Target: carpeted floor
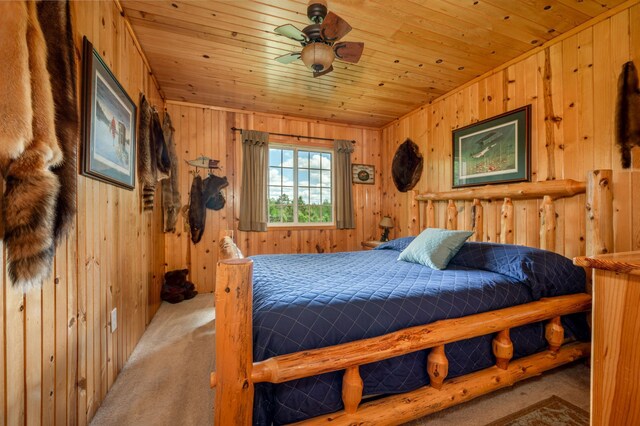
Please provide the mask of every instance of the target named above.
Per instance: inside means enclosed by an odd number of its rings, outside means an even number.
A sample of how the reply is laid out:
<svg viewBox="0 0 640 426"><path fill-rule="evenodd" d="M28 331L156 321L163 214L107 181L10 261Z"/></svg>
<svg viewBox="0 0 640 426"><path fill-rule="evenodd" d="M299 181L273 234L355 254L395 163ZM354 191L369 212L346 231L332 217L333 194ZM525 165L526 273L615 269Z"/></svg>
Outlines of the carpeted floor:
<svg viewBox="0 0 640 426"><path fill-rule="evenodd" d="M159 425L204 426L213 424L212 410L214 391L209 389L209 374L213 367L214 324L213 295L206 294L175 305L163 303L90 425L97 426ZM433 426L482 426L555 395L585 410L589 410L589 369L581 363L575 363L513 386L408 424L412 426L426 425Z"/></svg>
<svg viewBox="0 0 640 426"><path fill-rule="evenodd" d="M150 324L92 421L90 425L137 426L196 426L213 424L213 400L214 394L209 385L209 378L214 366L214 315L212 294L206 294L175 305L164 302Z"/></svg>

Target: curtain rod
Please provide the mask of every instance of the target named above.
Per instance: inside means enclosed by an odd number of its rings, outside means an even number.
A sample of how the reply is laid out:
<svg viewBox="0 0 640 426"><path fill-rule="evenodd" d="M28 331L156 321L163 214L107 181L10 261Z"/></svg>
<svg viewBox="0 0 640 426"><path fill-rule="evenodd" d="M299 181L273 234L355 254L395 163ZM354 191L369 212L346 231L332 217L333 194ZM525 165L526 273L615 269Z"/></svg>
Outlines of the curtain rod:
<svg viewBox="0 0 640 426"><path fill-rule="evenodd" d="M333 141L336 139L331 138L327 138L311 136L298 135L294 134L286 134L280 133L268 132L269 134L278 136L293 137L300 139L301 138L319 140L329 141ZM243 129L234 127L230 127L232 131L241 131L245 129ZM355 140L351 140L351 141L354 145L356 142Z"/></svg>

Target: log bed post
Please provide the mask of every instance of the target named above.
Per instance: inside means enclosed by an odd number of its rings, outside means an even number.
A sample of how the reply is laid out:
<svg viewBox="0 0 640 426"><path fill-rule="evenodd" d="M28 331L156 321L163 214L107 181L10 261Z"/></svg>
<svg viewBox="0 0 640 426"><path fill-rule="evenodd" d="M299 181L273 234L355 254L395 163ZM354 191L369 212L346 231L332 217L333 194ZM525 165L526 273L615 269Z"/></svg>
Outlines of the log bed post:
<svg viewBox="0 0 640 426"><path fill-rule="evenodd" d="M219 425L252 425L254 386L251 376L253 367L252 292L252 281L253 261L242 257L238 249L224 251L235 246L227 233L220 233L220 255L222 259L217 265L215 298L216 327L215 348L216 372L211 378L211 384L216 386L214 405L214 424Z"/></svg>
<svg viewBox="0 0 640 426"><path fill-rule="evenodd" d="M359 367L357 366L346 368L343 378L342 396L345 412L349 414L355 413L362 399L363 387L363 382L359 373Z"/></svg>
<svg viewBox="0 0 640 426"><path fill-rule="evenodd" d="M553 318L549 321L545 327L545 337L549 345L549 350L554 353L558 352L564 340L564 329L561 323L561 318L562 317L558 316Z"/></svg>
<svg viewBox="0 0 640 426"><path fill-rule="evenodd" d="M427 201L426 212L426 220L427 228L434 228L435 226L435 210L434 205L432 200Z"/></svg>
<svg viewBox="0 0 640 426"><path fill-rule="evenodd" d="M499 332L493 340L492 343L492 347L494 355L496 358L496 366L501 369L506 370L513 355L513 346L512 342L510 338L510 329L506 329Z"/></svg>
<svg viewBox="0 0 640 426"><path fill-rule="evenodd" d="M451 230L458 230L458 212L454 200L449 200L447 210L447 216L446 229Z"/></svg>
<svg viewBox="0 0 640 426"><path fill-rule="evenodd" d="M483 207L479 199L475 198L473 201L472 210L472 217L473 223L472 230L475 232L474 237L474 241L478 242L482 242L484 237L483 232Z"/></svg>
<svg viewBox="0 0 640 426"><path fill-rule="evenodd" d="M549 196L545 195L540 210L540 248L551 251L555 251L556 232L557 224L555 205L553 199Z"/></svg>
<svg viewBox="0 0 640 426"><path fill-rule="evenodd" d="M448 367L449 363L445 353L445 348L443 344L432 348L428 356L427 365L427 371L430 378L430 383L433 388L437 389L441 389L444 381L448 374Z"/></svg>
<svg viewBox="0 0 640 426"><path fill-rule="evenodd" d="M513 244L514 240L514 207L511 198L505 197L503 205L501 211L501 229L500 242L504 244Z"/></svg>

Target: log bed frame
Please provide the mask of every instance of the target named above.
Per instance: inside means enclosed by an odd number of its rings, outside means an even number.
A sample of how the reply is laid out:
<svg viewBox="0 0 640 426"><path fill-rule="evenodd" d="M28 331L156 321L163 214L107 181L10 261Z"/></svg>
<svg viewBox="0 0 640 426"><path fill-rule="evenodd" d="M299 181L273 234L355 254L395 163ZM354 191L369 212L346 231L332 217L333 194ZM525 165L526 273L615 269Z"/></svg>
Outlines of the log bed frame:
<svg viewBox="0 0 640 426"><path fill-rule="evenodd" d="M211 386L216 388L214 406L214 423L219 426L251 424L255 383L264 382L278 383L344 369L342 395L344 410L306 420L300 424L362 425L385 424L398 424L427 415L505 387L590 354L590 342L574 342L565 344L561 316L591 310L591 295L584 293L548 298L518 306L412 327L377 337L274 357L260 362L253 362L252 313L252 260L244 258L233 241L231 231L221 231L219 260L217 266L215 300L216 308L215 372L211 374ZM476 241L483 241L482 200L503 200L500 238L502 243L513 243L514 211L511 199L542 199L540 211L540 248L554 251L556 220L554 199L586 193L586 255L610 252L613 244L611 170L589 171L586 181L562 180L492 186L417 195L414 199L425 204L426 227L435 227L434 202L448 202L445 227L458 230L456 200L473 201L472 223ZM362 403L363 384L358 366L424 349L431 349L426 366L431 383L419 389ZM492 333L496 335L492 345L497 365L486 369L447 380L448 366L445 344ZM547 320L545 336L549 344L548 350L512 361L513 345L508 334L511 328L543 320Z"/></svg>

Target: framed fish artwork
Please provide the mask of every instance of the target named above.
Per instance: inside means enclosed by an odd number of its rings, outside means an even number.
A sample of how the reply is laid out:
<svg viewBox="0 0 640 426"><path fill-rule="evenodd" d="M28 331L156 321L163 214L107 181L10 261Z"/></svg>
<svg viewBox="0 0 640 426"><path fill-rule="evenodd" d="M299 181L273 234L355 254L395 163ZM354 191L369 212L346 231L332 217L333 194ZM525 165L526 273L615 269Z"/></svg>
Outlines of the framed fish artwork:
<svg viewBox="0 0 640 426"><path fill-rule="evenodd" d="M452 188L524 181L530 181L530 164L531 104L491 118L452 131L453 147L453 179Z"/></svg>

